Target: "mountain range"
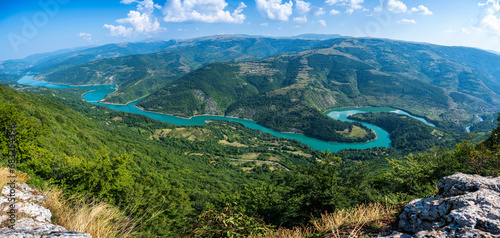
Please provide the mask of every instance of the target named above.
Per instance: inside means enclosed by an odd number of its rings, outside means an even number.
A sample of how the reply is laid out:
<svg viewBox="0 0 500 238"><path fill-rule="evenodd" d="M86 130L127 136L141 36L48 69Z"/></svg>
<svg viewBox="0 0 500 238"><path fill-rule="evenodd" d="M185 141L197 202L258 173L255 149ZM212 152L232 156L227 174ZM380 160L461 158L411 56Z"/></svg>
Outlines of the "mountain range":
<svg viewBox="0 0 500 238"><path fill-rule="evenodd" d="M154 40L142 42L114 44L87 48L61 51L29 57L23 60L0 62L1 72L8 73L14 69L26 74L37 74L36 78L51 82L75 85L100 84L117 84L117 91L106 96L103 102L126 103L145 96L137 105L146 110L186 117L205 114L230 116L250 119L278 131L297 132L325 140L340 141L365 141L373 138L369 130L358 125L338 123L321 113L332 108L359 106L386 106L402 109L433 121L439 126L461 128L478 121L478 117L490 115L497 110L500 97L500 70L496 68L500 61L500 55L473 48L444 46L384 39L342 37L338 35L319 35L307 34L289 38L276 38L236 35L219 35L183 40ZM353 136L353 128L361 133Z"/></svg>

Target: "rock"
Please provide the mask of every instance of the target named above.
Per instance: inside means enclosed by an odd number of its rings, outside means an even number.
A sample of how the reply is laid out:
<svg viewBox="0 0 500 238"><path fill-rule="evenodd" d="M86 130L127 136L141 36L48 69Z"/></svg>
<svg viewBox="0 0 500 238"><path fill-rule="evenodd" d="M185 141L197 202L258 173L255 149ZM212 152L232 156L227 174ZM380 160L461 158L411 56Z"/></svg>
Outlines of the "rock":
<svg viewBox="0 0 500 238"><path fill-rule="evenodd" d="M416 237L500 237L500 178L486 177L458 173L441 179L438 184L439 194L435 198L416 199L407 204L400 217L399 227L407 232L414 233Z"/></svg>
<svg viewBox="0 0 500 238"><path fill-rule="evenodd" d="M45 200L41 193L31 188L28 185L24 184L17 184L13 189L6 185L2 190L2 196L0 196L0 211L3 211L5 215L0 215L0 223L2 226L0 229L0 237L20 238L24 237L43 238L53 237L64 238L64 237L91 238L89 234L84 233L70 232L62 226L51 224L52 213L41 205ZM15 207L15 211L16 219L12 229L7 227L11 224L9 220L9 212L13 204ZM15 197L15 201L11 200Z"/></svg>
<svg viewBox="0 0 500 238"><path fill-rule="evenodd" d="M488 189L493 191L500 192L500 177L495 178L491 177L484 177L477 175L472 175L457 173L456 174L446 177L440 180L438 184L438 188L441 189L439 193L446 197L455 196L464 194L468 192L474 192L482 188Z"/></svg>

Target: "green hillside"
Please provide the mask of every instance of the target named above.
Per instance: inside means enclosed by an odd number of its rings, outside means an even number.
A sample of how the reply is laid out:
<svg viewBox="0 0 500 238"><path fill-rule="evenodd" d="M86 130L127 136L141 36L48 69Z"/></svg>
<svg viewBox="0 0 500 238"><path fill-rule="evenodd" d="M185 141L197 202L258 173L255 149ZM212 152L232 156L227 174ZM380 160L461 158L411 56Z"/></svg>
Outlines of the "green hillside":
<svg viewBox="0 0 500 238"><path fill-rule="evenodd" d="M6 74L0 74L0 84L5 84L5 85L13 83L21 78L23 76L18 75Z"/></svg>
<svg viewBox="0 0 500 238"><path fill-rule="evenodd" d="M486 141L478 145L465 141L448 150L436 148L417 154L405 155L395 148L373 148L369 150L340 151L337 155L346 155L346 160L329 153L320 153L296 141L282 139L229 122L212 122L204 126L174 126L139 115L114 111L82 101L80 96L84 89L70 89L48 90L44 88L24 88L33 94L20 93L0 84L0 130L10 132L13 124L17 128L16 149L18 156L17 168L28 173L35 185L49 183L62 187L68 195L79 193L106 201L119 207L140 224L136 235L143 237L176 237L180 236L219 237L229 233L244 237L276 232L276 227L291 227L306 224L325 213L354 208L360 204L376 202L394 206L410 199L436 195L435 185L439 179L456 172L475 173L488 176L500 175L498 127ZM420 131L420 136L406 138L426 142L430 128L417 123L410 132ZM0 136L0 146L4 159L9 153L10 138L3 132ZM380 230L376 223L367 223L367 234L376 235ZM395 116L393 126L398 127L411 120L403 116Z"/></svg>
<svg viewBox="0 0 500 238"><path fill-rule="evenodd" d="M279 138L254 130L248 129L237 123L214 122L204 126L177 127L171 124L156 121L140 115L112 111L104 107L84 102L76 95L81 95L82 89L49 90L42 88L30 88L32 93L45 95L47 97L18 92L0 84L0 127L2 131L17 123L18 143L18 169L29 173L35 184L49 183L60 186L69 194L78 193L96 197L122 208L142 225L140 233L158 236L170 236L180 233L195 216L209 204L217 202L227 194L232 194L243 186L255 187L268 180L271 172L315 162L319 153L298 142ZM0 135L0 146L3 158L8 158L8 138ZM77 110L69 109L61 101ZM5 167L8 160L2 160Z"/></svg>
<svg viewBox="0 0 500 238"><path fill-rule="evenodd" d="M182 41L173 43L162 52L150 54L141 54L97 60L92 62L70 67L58 65L50 69L38 70L40 74L36 77L50 82L76 85L99 84L118 84L118 90L105 98L105 102L125 103L150 94L183 75L204 65L215 62L256 60L278 54L293 53L312 48L321 42L319 40L299 39L282 39L236 36L226 36L222 35ZM78 61L79 56L75 56L71 60Z"/></svg>
<svg viewBox="0 0 500 238"><path fill-rule="evenodd" d="M314 49L301 52L296 54L277 56L257 61L234 63L213 64L188 74L171 84L140 101L137 105L152 111L183 116L206 114L226 115L252 119L262 124L281 131L295 131L326 140L336 140L310 132L309 121L314 121L314 126L329 121L320 117L321 112L330 109L349 106L385 106L399 108L434 121L439 127L463 130L467 124L478 121L475 115L484 116L493 114L497 108L499 96L496 92L498 73L494 66L500 62L500 56L476 49L440 46L387 40L371 39L341 38L325 41ZM343 130L337 126L336 131Z"/></svg>

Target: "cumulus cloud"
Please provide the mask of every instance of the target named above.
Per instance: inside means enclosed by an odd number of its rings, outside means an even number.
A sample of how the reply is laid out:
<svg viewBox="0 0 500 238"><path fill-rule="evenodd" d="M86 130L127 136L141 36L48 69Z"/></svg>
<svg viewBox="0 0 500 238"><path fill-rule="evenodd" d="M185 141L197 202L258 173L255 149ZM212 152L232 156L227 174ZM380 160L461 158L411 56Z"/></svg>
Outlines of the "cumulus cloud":
<svg viewBox="0 0 500 238"><path fill-rule="evenodd" d="M304 1L300 0L296 0L295 8L298 14L304 15L310 12L311 8L311 3L309 2Z"/></svg>
<svg viewBox="0 0 500 238"><path fill-rule="evenodd" d="M318 9L315 13L315 14L313 15L318 16L322 15L326 13L323 8L318 8Z"/></svg>
<svg viewBox="0 0 500 238"><path fill-rule="evenodd" d="M341 12L335 9L333 9L328 13L331 15L336 15L340 13Z"/></svg>
<svg viewBox="0 0 500 238"><path fill-rule="evenodd" d="M289 17L293 12L293 10L292 12L293 2L291 1L282 4L282 0L255 0L257 7L257 8L262 15L272 20L287 21L288 21Z"/></svg>
<svg viewBox="0 0 500 238"><path fill-rule="evenodd" d="M119 25L117 26L108 24L104 24L103 27L110 30L110 35L115 36L130 37L139 34L146 34L153 33L166 29L161 27L156 17L153 16L154 9L161 9L161 6L154 4L153 0L121 0L120 3L127 4L137 3L137 11L132 10L127 14L127 18L119 19L115 21L118 23L131 25L131 27L127 27L123 25Z"/></svg>
<svg viewBox="0 0 500 238"><path fill-rule="evenodd" d="M302 17L297 17L293 18L293 21L299 23L307 23L308 21L306 16L300 16Z"/></svg>
<svg viewBox="0 0 500 238"><path fill-rule="evenodd" d="M243 23L246 17L242 12L247 6L242 2L240 2L239 6L232 12L225 10L228 4L225 0L169 0L163 8L162 11L164 15L164 22L185 22L189 21L209 23Z"/></svg>
<svg viewBox="0 0 500 238"><path fill-rule="evenodd" d="M364 0L326 0L325 3L326 4L333 6L334 5L341 6L347 8L346 13L351 14L356 10L363 9L362 3L364 3Z"/></svg>
<svg viewBox="0 0 500 238"><path fill-rule="evenodd" d="M86 41L91 42L92 42L92 35L89 33L80 32L77 36L80 37Z"/></svg>
<svg viewBox="0 0 500 238"><path fill-rule="evenodd" d="M423 15L430 15L434 14L429 9L423 5L419 5L418 8L413 7L410 11L410 13L419 13Z"/></svg>
<svg viewBox="0 0 500 238"><path fill-rule="evenodd" d="M116 26L107 24L103 24L105 25L103 27L110 30L110 35L113 36L117 36L128 37L132 36L133 28L128 28L121 25Z"/></svg>
<svg viewBox="0 0 500 238"><path fill-rule="evenodd" d="M131 25L135 31L135 32L144 34L154 32L156 32L162 29L159 23L155 17L153 17L149 14L145 13L141 13L137 11L130 11L127 18L119 19L116 22L123 24L127 23Z"/></svg>
<svg viewBox="0 0 500 238"><path fill-rule="evenodd" d="M500 7L500 0L487 0L487 2L483 3L479 3L479 6L483 8L484 12L481 16L481 18L479 22L479 28L477 29L480 29L485 32L488 32L493 34L500 35L500 19L499 15Z"/></svg>
<svg viewBox="0 0 500 238"><path fill-rule="evenodd" d="M416 21L412 19L400 19L402 20L398 20L397 23L400 24L416 24Z"/></svg>
<svg viewBox="0 0 500 238"><path fill-rule="evenodd" d="M262 23L259 25L267 27L268 25L267 21L266 23Z"/></svg>
<svg viewBox="0 0 500 238"><path fill-rule="evenodd" d="M326 21L324 20L318 20L318 21L322 26L326 26Z"/></svg>
<svg viewBox="0 0 500 238"><path fill-rule="evenodd" d="M402 1L394 0L389 0L387 3L387 10L394 13L400 13L405 12L407 11L407 7Z"/></svg>

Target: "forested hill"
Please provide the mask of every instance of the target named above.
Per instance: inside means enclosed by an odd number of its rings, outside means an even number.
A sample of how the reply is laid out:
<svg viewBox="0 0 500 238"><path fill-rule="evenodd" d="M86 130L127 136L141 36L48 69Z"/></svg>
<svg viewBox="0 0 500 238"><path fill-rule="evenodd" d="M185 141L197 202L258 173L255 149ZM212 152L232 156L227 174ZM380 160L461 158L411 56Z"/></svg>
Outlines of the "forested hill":
<svg viewBox="0 0 500 238"><path fill-rule="evenodd" d="M84 54L73 57L58 65L45 69L40 68L35 71L41 72L37 78L56 83L62 83L74 85L99 84L118 84L118 91L109 95L105 98L105 102L124 103L144 96L157 90L183 75L204 65L215 62L236 61L245 61L265 58L273 55L280 54L294 53L312 48L321 42L321 40L305 39L270 38L243 36L221 35L186 40L162 42L164 45L161 52L149 54L137 54L126 56L103 59L90 62L88 58L94 54ZM116 50L109 49L118 56L129 52L121 52L127 49L132 52L136 48L140 49L139 43L130 44L131 46ZM64 65L69 65L68 61L85 63L70 67ZM147 49L160 42L154 42L149 44L141 43Z"/></svg>
<svg viewBox="0 0 500 238"><path fill-rule="evenodd" d="M280 138L230 122L213 122L203 126L176 126L151 119L141 115L113 111L105 107L83 102L80 97L84 89L68 89L24 88L34 94L21 93L0 84L0 130L4 132L15 126L16 137L0 133L0 152L3 158L9 157L9 148L16 148L18 162L15 168L26 173L31 177L30 185L40 188L50 185L63 189L66 198L78 193L88 205L105 201L129 216L138 227L132 230L134 237L223 237L227 234L244 237L273 233L277 237L283 237L284 229L306 224L317 224L323 218L325 226L308 227L308 236L324 236L352 226L352 222L363 223L350 229L361 230L366 236L376 236L386 229L389 223L397 221L398 213L395 207L412 199L437 195L436 184L440 178L458 172L494 176L500 176L499 144L500 126L496 128L487 140L477 145L467 141L457 144L453 150L434 148L424 152L403 157L393 148L375 148L359 151L346 151L341 153L355 161L316 151L299 142ZM368 220L347 222L334 228L327 218L349 210L349 217L366 204L379 203ZM429 126L418 125L410 131L422 130L422 135L430 133ZM402 126L409 119L405 116L397 116L393 120ZM283 168L276 163L283 163L290 171ZM6 159L1 162L4 167L9 163ZM15 146L11 147L10 140L15 140ZM89 217L82 217L81 221L88 221ZM296 228L288 232L302 232Z"/></svg>
<svg viewBox="0 0 500 238"><path fill-rule="evenodd" d="M213 64L188 74L171 84L145 98L137 104L147 110L186 116L201 114L222 114L253 119L272 128L278 129L289 128L304 128L304 125L293 124L298 121L306 121L304 116L294 112L307 110L320 112L332 108L348 106L386 106L400 108L435 121L440 126L463 126L477 118L473 115L490 114L494 112L499 99L500 71L494 67L500 64L500 56L476 49L457 47L451 47L377 39L340 38L325 41L314 49L294 54L275 56L266 59L248 62ZM272 125L265 114L272 111L287 114L287 119L273 118L278 125Z"/></svg>
<svg viewBox="0 0 500 238"><path fill-rule="evenodd" d="M260 131L246 128L242 124L227 122L215 122L202 126L187 126L179 127L140 115L113 111L103 106L98 106L81 101L82 89L71 89L49 90L45 88L31 88L26 90L45 96L22 93L0 84L0 158L9 158L9 140L4 131L17 124L17 169L29 173L35 185L41 186L47 183L64 189L67 195L80 194L114 205L130 216L136 224L141 224L137 231L144 237L177 237L204 208L245 187L254 189L270 179L271 170L278 171L298 165L306 166L311 163L316 163L318 152L297 141L278 138ZM1 161L3 167L7 167L7 159Z"/></svg>

